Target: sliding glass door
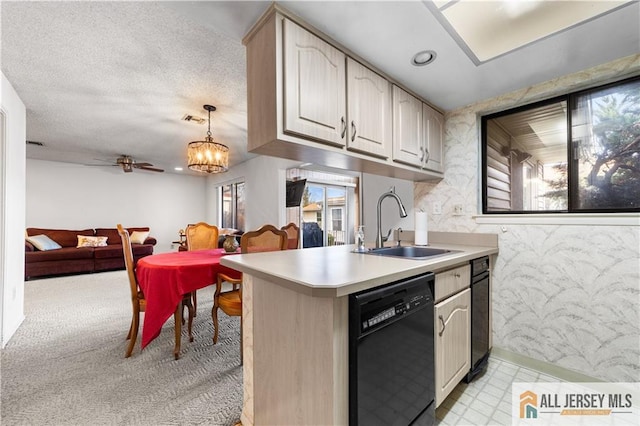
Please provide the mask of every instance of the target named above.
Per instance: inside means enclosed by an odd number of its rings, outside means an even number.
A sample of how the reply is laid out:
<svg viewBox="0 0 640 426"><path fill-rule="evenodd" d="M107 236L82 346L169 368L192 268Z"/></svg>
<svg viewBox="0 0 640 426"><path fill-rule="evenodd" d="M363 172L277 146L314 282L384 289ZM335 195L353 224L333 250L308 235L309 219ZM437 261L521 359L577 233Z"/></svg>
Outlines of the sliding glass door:
<svg viewBox="0 0 640 426"><path fill-rule="evenodd" d="M307 182L302 199L302 248L352 244L352 232L347 231L353 227L354 214L355 210L353 200L354 194L353 187Z"/></svg>

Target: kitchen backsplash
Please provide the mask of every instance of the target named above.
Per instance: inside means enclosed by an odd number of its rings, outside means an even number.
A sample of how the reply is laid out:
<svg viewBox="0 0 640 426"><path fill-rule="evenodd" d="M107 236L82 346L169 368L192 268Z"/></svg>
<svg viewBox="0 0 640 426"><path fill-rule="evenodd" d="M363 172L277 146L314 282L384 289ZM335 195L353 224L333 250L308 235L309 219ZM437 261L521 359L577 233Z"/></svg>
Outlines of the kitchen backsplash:
<svg viewBox="0 0 640 426"><path fill-rule="evenodd" d="M479 214L480 160L479 115L510 108L632 74L640 72L640 54L623 59L446 113L445 178L439 183L414 183L414 207L429 212L429 229L435 231L470 232L490 232L499 234L499 253L493 273L493 306L494 346L607 381L618 382L640 382L640 226L517 225L513 224L497 225L478 224L471 216ZM452 213L456 204L463 204L464 214L457 217ZM436 202L441 204L442 214L434 216L432 206Z"/></svg>

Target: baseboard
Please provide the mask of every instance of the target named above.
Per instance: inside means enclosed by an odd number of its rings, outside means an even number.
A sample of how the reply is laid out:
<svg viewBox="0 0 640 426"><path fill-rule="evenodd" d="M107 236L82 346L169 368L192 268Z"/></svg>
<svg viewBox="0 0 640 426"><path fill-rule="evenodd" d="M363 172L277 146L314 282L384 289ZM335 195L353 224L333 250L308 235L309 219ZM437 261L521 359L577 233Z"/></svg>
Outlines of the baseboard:
<svg viewBox="0 0 640 426"><path fill-rule="evenodd" d="M514 363L527 368L538 371L544 374L555 377L563 381L581 383L594 382L604 382L604 380L598 379L573 370L568 369L549 362L539 360L504 349L494 346L491 350L491 355L502 360Z"/></svg>
<svg viewBox="0 0 640 426"><path fill-rule="evenodd" d="M2 339L1 346L4 350L4 348L9 341L13 336L25 319L25 315L22 315L19 320L12 325L9 330L6 331L6 333L2 332Z"/></svg>

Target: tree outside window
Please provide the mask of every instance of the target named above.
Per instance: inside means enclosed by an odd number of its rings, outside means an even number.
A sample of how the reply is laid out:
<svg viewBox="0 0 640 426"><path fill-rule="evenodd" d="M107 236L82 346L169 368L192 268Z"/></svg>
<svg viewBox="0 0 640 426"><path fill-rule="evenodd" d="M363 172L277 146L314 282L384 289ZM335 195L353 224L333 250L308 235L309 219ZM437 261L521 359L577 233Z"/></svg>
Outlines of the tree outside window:
<svg viewBox="0 0 640 426"><path fill-rule="evenodd" d="M640 208L640 80L589 92L577 96L576 107L573 116L573 138L578 186L576 205L580 209L592 210L611 209L627 209Z"/></svg>

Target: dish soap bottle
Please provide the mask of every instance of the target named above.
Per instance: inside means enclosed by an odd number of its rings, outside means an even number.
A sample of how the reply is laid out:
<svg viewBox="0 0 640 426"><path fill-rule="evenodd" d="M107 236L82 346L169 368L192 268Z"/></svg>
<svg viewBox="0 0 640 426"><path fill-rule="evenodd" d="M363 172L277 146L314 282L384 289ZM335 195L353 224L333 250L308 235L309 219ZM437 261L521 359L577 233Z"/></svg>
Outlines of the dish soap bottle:
<svg viewBox="0 0 640 426"><path fill-rule="evenodd" d="M364 245L364 226L359 226L355 236L356 242L356 251L359 252L366 252L367 250Z"/></svg>

